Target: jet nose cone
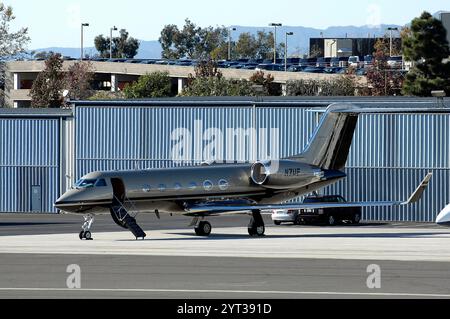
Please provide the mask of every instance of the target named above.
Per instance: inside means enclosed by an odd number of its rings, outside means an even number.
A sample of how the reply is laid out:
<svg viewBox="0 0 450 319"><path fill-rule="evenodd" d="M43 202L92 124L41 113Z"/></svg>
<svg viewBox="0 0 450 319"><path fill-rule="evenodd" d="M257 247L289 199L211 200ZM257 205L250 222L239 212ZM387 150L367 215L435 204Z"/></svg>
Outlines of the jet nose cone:
<svg viewBox="0 0 450 319"><path fill-rule="evenodd" d="M440 225L443 225L450 226L450 204L449 204L440 212L436 219L436 223Z"/></svg>
<svg viewBox="0 0 450 319"><path fill-rule="evenodd" d="M54 204L54 207L60 210L68 212L74 212L76 209L75 200L74 202L75 191L73 190L69 190L59 198L58 198Z"/></svg>

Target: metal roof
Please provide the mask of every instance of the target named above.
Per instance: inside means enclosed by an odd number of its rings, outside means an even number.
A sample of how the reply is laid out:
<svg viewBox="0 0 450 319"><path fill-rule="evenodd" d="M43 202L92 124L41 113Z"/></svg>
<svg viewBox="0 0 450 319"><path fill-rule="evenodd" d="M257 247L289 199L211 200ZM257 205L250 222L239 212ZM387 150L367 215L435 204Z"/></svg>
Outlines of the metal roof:
<svg viewBox="0 0 450 319"><path fill-rule="evenodd" d="M12 117L15 118L61 118L72 117L73 115L72 109L46 108L0 108L0 118Z"/></svg>
<svg viewBox="0 0 450 319"><path fill-rule="evenodd" d="M281 107L306 107L323 107L333 103L354 103L361 106L370 107L442 107L442 103L435 98L401 97L302 97L290 97L185 97L169 98L147 99L121 100L78 101L72 101L73 106L118 107L153 107L157 106L162 107L178 107L213 106L220 107L241 106L246 107L256 106L263 107L267 106L274 107L280 106ZM442 102L450 108L450 98L446 98Z"/></svg>

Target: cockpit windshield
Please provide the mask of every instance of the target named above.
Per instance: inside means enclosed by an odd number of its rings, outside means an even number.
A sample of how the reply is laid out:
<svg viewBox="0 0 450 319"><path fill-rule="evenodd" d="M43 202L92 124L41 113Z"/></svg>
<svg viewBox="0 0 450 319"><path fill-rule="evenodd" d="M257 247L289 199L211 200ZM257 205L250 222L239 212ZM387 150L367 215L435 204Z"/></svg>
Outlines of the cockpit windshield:
<svg viewBox="0 0 450 319"><path fill-rule="evenodd" d="M76 189L77 188L82 188L99 187L103 187L107 186L106 181L103 179L81 179L74 185Z"/></svg>

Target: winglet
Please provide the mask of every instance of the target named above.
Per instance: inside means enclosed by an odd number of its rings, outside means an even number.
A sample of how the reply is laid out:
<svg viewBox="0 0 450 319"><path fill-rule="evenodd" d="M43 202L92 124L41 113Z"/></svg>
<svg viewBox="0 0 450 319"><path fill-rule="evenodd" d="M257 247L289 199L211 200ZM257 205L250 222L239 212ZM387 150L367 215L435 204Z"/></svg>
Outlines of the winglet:
<svg viewBox="0 0 450 319"><path fill-rule="evenodd" d="M433 173L429 172L424 179L414 192L410 197L407 202L404 202L403 205L407 205L410 204L415 203L420 200L421 196L422 198L423 193L428 185Z"/></svg>

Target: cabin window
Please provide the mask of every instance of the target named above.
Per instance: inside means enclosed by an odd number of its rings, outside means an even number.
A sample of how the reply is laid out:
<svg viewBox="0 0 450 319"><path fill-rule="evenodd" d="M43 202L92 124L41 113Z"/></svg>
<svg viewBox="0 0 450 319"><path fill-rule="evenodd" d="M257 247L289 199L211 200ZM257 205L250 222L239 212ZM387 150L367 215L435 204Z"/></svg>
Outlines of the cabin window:
<svg viewBox="0 0 450 319"><path fill-rule="evenodd" d="M105 179L98 179L95 184L95 187L106 187L107 185Z"/></svg>
<svg viewBox="0 0 450 319"><path fill-rule="evenodd" d="M197 184L195 182L191 182L189 185L189 189L194 190L197 188Z"/></svg>
<svg viewBox="0 0 450 319"><path fill-rule="evenodd" d="M97 180L95 179L80 179L75 185L76 188L85 188L94 187L95 184Z"/></svg>
<svg viewBox="0 0 450 319"><path fill-rule="evenodd" d="M209 191L213 189L213 183L211 181L207 180L205 182L204 180L203 186L206 191Z"/></svg>
<svg viewBox="0 0 450 319"><path fill-rule="evenodd" d="M227 180L223 179L222 178L219 182L219 186L220 190L227 190L229 188L229 184Z"/></svg>

